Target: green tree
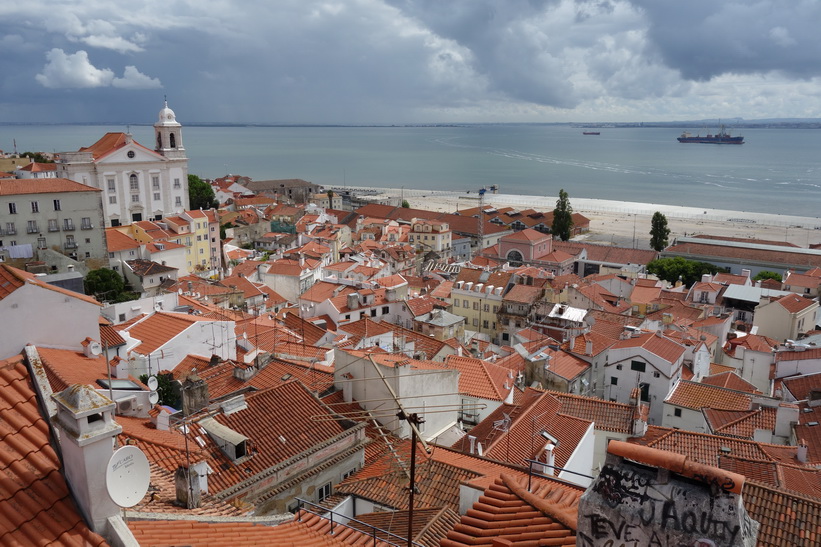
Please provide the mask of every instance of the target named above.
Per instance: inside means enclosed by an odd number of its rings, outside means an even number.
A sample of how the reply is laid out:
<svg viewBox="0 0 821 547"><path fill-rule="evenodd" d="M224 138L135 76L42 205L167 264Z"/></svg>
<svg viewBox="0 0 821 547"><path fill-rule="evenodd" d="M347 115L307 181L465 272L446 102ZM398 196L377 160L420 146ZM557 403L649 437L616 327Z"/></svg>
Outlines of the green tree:
<svg viewBox="0 0 821 547"><path fill-rule="evenodd" d="M669 240L670 230L668 226L667 220L665 215L658 211L654 213L651 222L651 232L650 230L651 239L650 244L651 248L658 252L662 251L668 244Z"/></svg>
<svg viewBox="0 0 821 547"><path fill-rule="evenodd" d="M219 203L210 184L204 181L198 175L188 174L189 196L189 201L191 210L218 208Z"/></svg>
<svg viewBox="0 0 821 547"><path fill-rule="evenodd" d="M573 210L570 204L567 192L562 188L559 193L559 197L556 203L556 207L553 212L553 218L551 227L551 231L554 237L558 237L563 241L569 240L571 236L573 224L572 214Z"/></svg>
<svg viewBox="0 0 821 547"><path fill-rule="evenodd" d="M403 208L410 208L410 205L408 201L407 200L403 200L401 206Z"/></svg>
<svg viewBox="0 0 821 547"><path fill-rule="evenodd" d="M173 374L169 372L159 372L156 377L158 383L157 392L159 396L158 404L169 406L175 409L181 409L181 401L173 385ZM148 375L139 375L139 380L145 385L148 381Z"/></svg>
<svg viewBox="0 0 821 547"><path fill-rule="evenodd" d="M84 280L84 286L86 294L91 295L101 301L114 302L123 302L137 299L139 295L128 290L129 288L121 276L115 271L105 268L98 269L89 271Z"/></svg>
<svg viewBox="0 0 821 547"><path fill-rule="evenodd" d="M761 271L752 278L753 281L758 281L768 279L773 279L780 282L782 281L782 277L779 273L771 271L764 270Z"/></svg>
<svg viewBox="0 0 821 547"><path fill-rule="evenodd" d="M647 266L647 271L657 276L662 279L675 284L680 278L686 286L690 286L701 279L701 276L707 273L712 274L719 272L725 272L725 269L709 263L685 259L681 257L668 257L651 261Z"/></svg>
<svg viewBox="0 0 821 547"><path fill-rule="evenodd" d="M19 156L30 158L33 162L40 163L54 163L54 160L49 158L45 156L40 152L32 152L26 151Z"/></svg>

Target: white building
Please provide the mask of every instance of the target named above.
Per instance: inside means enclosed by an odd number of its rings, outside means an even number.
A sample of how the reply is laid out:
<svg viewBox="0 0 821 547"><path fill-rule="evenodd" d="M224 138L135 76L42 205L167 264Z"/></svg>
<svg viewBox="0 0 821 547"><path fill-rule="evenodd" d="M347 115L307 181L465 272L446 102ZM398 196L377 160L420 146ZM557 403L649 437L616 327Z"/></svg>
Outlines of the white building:
<svg viewBox="0 0 821 547"><path fill-rule="evenodd" d="M188 161L183 144L181 126L176 120L174 112L166 104L159 112L159 120L154 124L156 143L154 151L133 140L130 133L108 133L92 145L75 152L63 152L59 154L57 176L67 178L102 190L104 214L107 226L125 225L137 221L151 219L155 220L172 213L179 213L189 208L188 185Z"/></svg>
<svg viewBox="0 0 821 547"><path fill-rule="evenodd" d="M663 336L660 332L640 334L617 342L607 350L607 363L603 368L605 392L605 399L623 403L630 403L633 390L638 388L640 400L650 405L650 416L649 423L658 425L662 423L663 403L675 383L681 379L683 361L686 351L683 346Z"/></svg>

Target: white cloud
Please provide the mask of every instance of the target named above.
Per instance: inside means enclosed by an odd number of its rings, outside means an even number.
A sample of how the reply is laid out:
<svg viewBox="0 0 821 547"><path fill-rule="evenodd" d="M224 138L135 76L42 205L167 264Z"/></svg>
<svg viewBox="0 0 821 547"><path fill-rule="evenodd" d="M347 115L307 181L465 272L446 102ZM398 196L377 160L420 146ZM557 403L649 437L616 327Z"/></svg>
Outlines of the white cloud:
<svg viewBox="0 0 821 547"><path fill-rule="evenodd" d="M161 88L162 85L159 79L153 78L141 73L135 66L125 66L123 78L114 78L111 86L126 89L150 89Z"/></svg>
<svg viewBox="0 0 821 547"><path fill-rule="evenodd" d="M53 89L72 88L97 88L110 86L123 89L149 89L162 87L159 80L143 74L134 66L126 66L122 78L117 78L112 70L107 68L99 69L90 62L87 51L81 50L73 54L66 54L62 49L54 48L46 54L47 62L41 73L36 75L36 80L45 87Z"/></svg>
<svg viewBox="0 0 821 547"><path fill-rule="evenodd" d="M54 89L61 88L87 88L104 87L110 85L114 77L114 73L109 69L98 69L91 64L86 51L81 50L73 54L66 54L62 49L54 48L46 54L47 62L42 72L36 76L37 81L45 87Z"/></svg>

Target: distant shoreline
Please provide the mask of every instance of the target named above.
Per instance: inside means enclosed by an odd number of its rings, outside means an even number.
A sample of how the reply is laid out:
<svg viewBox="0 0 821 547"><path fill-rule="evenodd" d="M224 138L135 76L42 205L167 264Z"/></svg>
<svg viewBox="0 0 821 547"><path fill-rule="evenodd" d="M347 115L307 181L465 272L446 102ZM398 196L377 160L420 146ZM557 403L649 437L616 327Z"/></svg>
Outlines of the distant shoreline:
<svg viewBox="0 0 821 547"><path fill-rule="evenodd" d="M581 198L574 198L571 194L570 203L574 211L582 214L590 219L590 232L573 239L595 243L643 249L649 249L651 218L657 210L666 216L670 230L670 243L676 238L703 234L723 237L788 242L804 248L821 243L821 218L767 214L728 210ZM347 186L330 188L336 191L350 191L373 197L377 201L392 200L399 207L403 198L413 208L453 213L462 210L478 207L477 194L446 191ZM485 205L497 208L510 207L520 210L531 208L541 212L548 212L554 210L557 197L485 193Z"/></svg>

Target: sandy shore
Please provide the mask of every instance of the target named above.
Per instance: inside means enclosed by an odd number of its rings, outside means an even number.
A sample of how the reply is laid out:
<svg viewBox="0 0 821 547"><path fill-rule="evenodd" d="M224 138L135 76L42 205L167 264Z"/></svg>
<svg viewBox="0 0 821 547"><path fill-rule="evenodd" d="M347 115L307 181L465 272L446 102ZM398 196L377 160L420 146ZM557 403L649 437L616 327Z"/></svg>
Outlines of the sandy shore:
<svg viewBox="0 0 821 547"><path fill-rule="evenodd" d="M805 248L812 244L821 243L821 218L815 218L704 208L700 208L576 198L571 197L570 202L574 211L581 213L590 219L590 233L577 238L595 242L645 249L649 249L651 218L654 212L659 211L666 215L671 232L670 239L698 234L708 234L728 237L753 238L774 241L786 241ZM396 200L397 205L403 199L407 200L411 207L448 212L453 212L478 206L478 194L409 189L369 188L365 189L376 198L387 198ZM486 193L484 200L486 205L497 207L531 208L541 211L552 211L558 197L499 194Z"/></svg>

